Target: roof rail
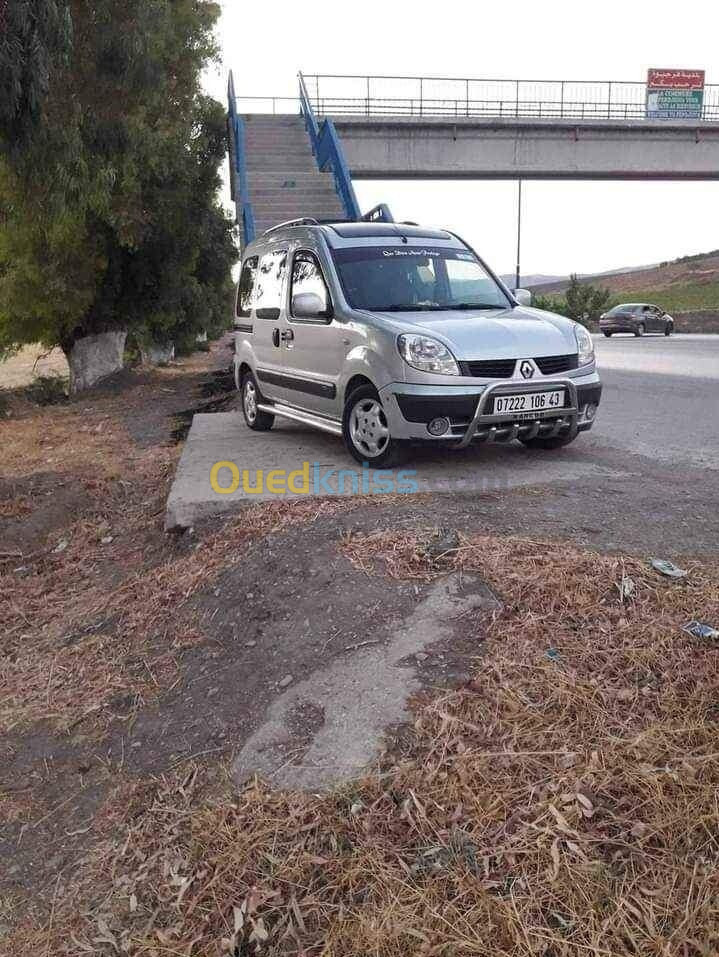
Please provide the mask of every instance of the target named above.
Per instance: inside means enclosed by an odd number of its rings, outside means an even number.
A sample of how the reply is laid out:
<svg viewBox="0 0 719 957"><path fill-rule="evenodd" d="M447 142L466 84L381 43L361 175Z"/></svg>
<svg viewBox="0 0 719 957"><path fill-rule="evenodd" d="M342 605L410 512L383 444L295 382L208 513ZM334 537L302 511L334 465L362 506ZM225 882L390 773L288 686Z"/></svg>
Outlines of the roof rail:
<svg viewBox="0 0 719 957"><path fill-rule="evenodd" d="M263 232L261 236L265 236L279 229L307 225L319 225L319 221L311 217L302 217L299 218L279 223L271 227Z"/></svg>

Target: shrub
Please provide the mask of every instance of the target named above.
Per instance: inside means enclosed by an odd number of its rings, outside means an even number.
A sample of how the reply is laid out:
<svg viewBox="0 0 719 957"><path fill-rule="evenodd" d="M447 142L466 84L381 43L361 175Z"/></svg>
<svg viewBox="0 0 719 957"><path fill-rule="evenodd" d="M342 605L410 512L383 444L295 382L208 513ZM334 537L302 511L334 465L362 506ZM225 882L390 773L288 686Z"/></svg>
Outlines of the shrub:
<svg viewBox="0 0 719 957"><path fill-rule="evenodd" d="M24 395L35 404L41 406L56 405L67 401L68 393L68 378L56 375L40 376L24 389Z"/></svg>

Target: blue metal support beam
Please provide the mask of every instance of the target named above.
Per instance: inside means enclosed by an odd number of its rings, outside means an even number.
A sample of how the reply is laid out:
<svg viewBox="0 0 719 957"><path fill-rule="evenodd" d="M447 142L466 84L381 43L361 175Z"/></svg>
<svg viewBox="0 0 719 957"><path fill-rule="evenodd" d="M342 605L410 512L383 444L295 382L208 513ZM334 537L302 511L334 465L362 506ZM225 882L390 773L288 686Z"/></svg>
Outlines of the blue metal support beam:
<svg viewBox="0 0 719 957"><path fill-rule="evenodd" d="M333 173L336 190L343 204L348 219L357 220L361 217L360 209L340 141L332 120L326 119L319 125L309 98L302 73L299 72L300 108L310 140L313 153L316 157L319 169L323 171L329 168Z"/></svg>
<svg viewBox="0 0 719 957"><path fill-rule="evenodd" d="M247 177L245 142L245 128L243 119L237 112L233 73L230 71L228 86L228 121L231 195L236 205L236 216L241 235L241 243L243 248L255 238L255 227L253 210L249 197Z"/></svg>

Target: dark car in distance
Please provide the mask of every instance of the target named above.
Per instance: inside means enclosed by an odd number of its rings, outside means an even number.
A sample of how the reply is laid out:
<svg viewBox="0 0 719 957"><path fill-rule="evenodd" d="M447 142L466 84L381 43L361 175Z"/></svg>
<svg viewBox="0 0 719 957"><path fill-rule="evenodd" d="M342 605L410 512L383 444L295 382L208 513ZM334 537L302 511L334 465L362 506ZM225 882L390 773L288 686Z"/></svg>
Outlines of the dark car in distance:
<svg viewBox="0 0 719 957"><path fill-rule="evenodd" d="M601 316L599 321L600 329L606 337L610 337L615 333L631 333L638 338L646 333L659 333L669 337L674 330L674 319L660 307L652 304L640 303L627 303L617 305Z"/></svg>

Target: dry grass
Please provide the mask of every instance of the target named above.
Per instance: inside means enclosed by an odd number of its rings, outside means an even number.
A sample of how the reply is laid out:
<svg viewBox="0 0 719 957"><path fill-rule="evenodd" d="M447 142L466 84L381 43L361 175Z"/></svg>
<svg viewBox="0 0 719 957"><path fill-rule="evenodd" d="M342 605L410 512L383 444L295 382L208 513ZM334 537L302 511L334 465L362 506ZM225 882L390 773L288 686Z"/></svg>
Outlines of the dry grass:
<svg viewBox="0 0 719 957"><path fill-rule="evenodd" d="M702 957L719 953L719 845L718 650L680 632L688 617L719 621L719 576L714 568L696 563L687 581L669 584L637 560L605 557L559 544L484 537L464 540L438 563L427 559L420 536L387 534L350 538L342 548L369 573L427 579L453 568L482 573L506 605L492 623L471 684L418 705L413 753L336 795L277 794L257 783L236 797L205 768L190 765L175 776L132 786L108 801L107 815L118 831L99 845L70 884L57 888L51 928L20 931L10 942L13 953L170 955L273 954L393 957L628 955ZM635 581L634 598L621 598L622 577ZM181 579L194 581L197 570L191 560Z"/></svg>
<svg viewBox="0 0 719 957"><path fill-rule="evenodd" d="M37 574L18 576L9 571L18 560L0 566L0 617L5 624L0 665L0 733L24 728L38 721L47 721L67 731L91 715L97 721L115 696L131 691L143 702L171 684L177 673L176 654L197 638L192 617L183 615L189 600L222 570L241 559L242 545L288 526L310 522L336 511L357 508L358 500L341 499L324 501L268 502L247 510L189 551L164 555L149 568L136 536L146 522L146 502L123 508L122 523L113 523L112 531L119 536L111 562L122 567L122 578L114 588L108 588L107 574L97 576L97 566L108 558L101 536L108 530L107 521L79 522L62 532L62 542L68 545L61 553L44 553L36 560ZM138 654L146 655L142 660L138 679ZM152 452L157 466L157 449Z"/></svg>
<svg viewBox="0 0 719 957"><path fill-rule="evenodd" d="M59 348L49 351L38 345L25 346L17 355L0 362L0 389L14 389L23 387L32 383L38 376L47 375L67 376L69 372L67 362L63 353Z"/></svg>
<svg viewBox="0 0 719 957"><path fill-rule="evenodd" d="M150 379L131 382L119 393L103 393L60 407L39 409L20 397L13 398L12 417L2 423L2 477L0 481L0 519L34 520L34 515L52 503L64 484L79 489L80 502L69 516L62 507L58 526L41 545L0 547L0 732L20 732L41 720L64 732L82 724L101 733L111 699L132 692L139 706L176 680L178 653L197 638L192 618L184 612L190 598L237 558L242 544L290 524L306 522L337 509L355 508L357 501L270 503L248 510L210 536L189 546L178 546L162 532L166 496L180 450L177 445L138 445L125 426L129 416L143 417L161 393L185 394L187 377L204 372L212 360L203 354L154 372ZM38 475L48 477L37 493L27 492Z"/></svg>

